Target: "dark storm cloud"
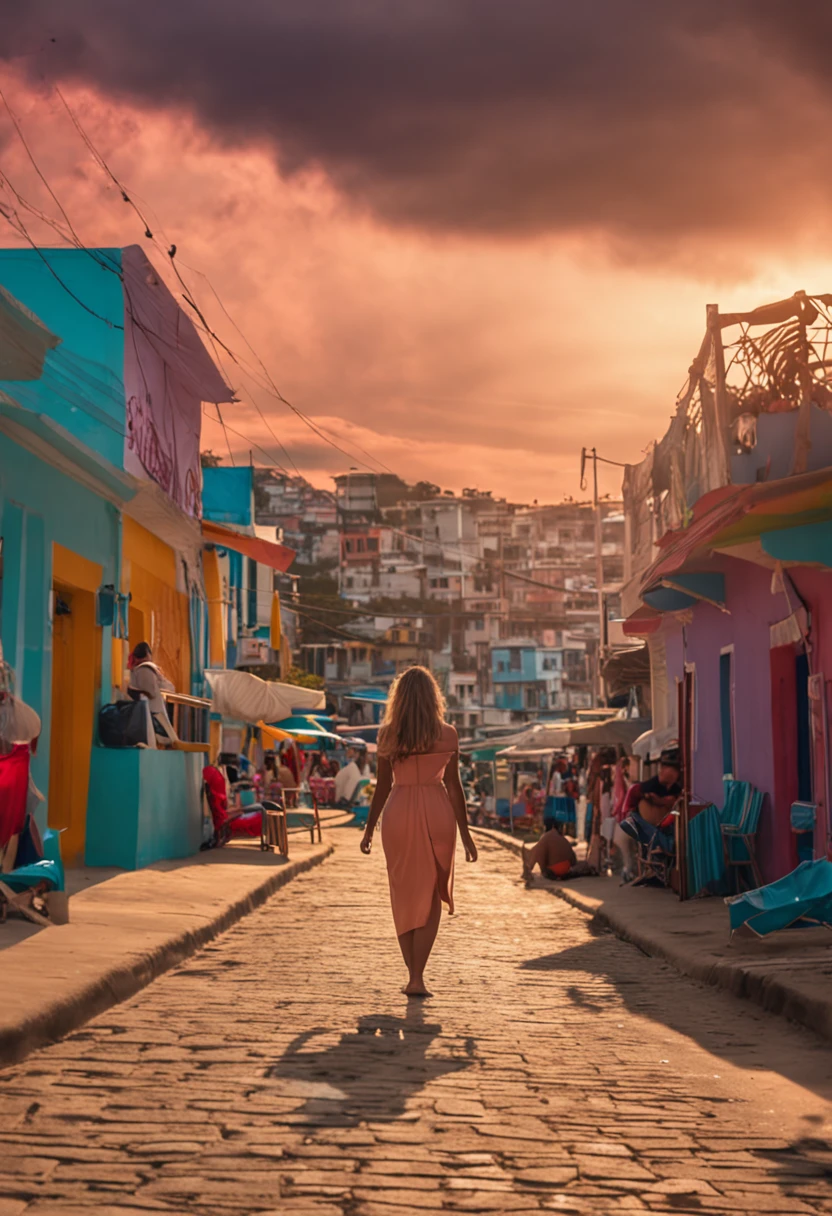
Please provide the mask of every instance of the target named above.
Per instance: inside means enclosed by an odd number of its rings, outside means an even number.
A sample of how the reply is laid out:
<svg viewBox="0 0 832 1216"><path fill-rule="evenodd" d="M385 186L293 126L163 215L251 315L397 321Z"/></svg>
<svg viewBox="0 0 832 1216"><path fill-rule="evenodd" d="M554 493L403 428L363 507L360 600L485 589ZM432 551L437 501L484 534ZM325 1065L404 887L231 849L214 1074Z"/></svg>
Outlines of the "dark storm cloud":
<svg viewBox="0 0 832 1216"><path fill-rule="evenodd" d="M0 15L0 52L37 76L85 81L110 94L155 107L185 106L223 140L271 142L284 173L321 166L346 197L389 221L429 230L497 234L596 231L627 243L671 244L684 236L759 234L811 226L823 212L832 183L832 160L825 155L830 122L829 57L832 46L832 6L811 0L526 0L142 0L28 0L24 3Z"/></svg>

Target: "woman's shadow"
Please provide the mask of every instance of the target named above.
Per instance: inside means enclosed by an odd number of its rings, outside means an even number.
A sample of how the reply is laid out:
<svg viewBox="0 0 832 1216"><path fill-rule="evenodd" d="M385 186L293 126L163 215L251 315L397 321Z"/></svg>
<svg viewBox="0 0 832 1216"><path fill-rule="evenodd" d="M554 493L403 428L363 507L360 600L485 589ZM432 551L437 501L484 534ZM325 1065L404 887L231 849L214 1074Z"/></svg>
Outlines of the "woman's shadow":
<svg viewBox="0 0 832 1216"><path fill-rule="evenodd" d="M360 1019L355 1031L343 1033L336 1044L316 1050L307 1049L314 1039L332 1032L321 1027L302 1032L287 1047L280 1059L268 1069L268 1077L281 1081L280 1090L288 1096L295 1095L302 1100L293 1115L305 1117L299 1121L351 1126L366 1121L390 1121L402 1117L410 1097L436 1078L469 1068L475 1057L474 1039L467 1039L462 1047L450 1041L442 1054L427 1054L442 1034L442 1025L425 1021L425 1006L411 1001L406 1016L368 1015Z"/></svg>

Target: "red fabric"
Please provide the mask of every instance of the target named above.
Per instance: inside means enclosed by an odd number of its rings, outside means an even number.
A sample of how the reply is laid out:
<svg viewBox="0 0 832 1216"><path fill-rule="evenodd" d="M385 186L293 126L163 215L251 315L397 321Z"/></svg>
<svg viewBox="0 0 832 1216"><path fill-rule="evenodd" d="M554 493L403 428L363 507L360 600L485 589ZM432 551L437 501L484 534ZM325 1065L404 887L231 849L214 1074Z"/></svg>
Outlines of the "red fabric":
<svg viewBox="0 0 832 1216"><path fill-rule="evenodd" d="M620 813L616 814L616 817L620 823L630 813L638 810L638 806L642 795L642 783L636 781L630 787L620 809Z"/></svg>
<svg viewBox="0 0 832 1216"><path fill-rule="evenodd" d="M215 831L219 831L226 823L228 819L228 806L225 780L221 772L214 766L204 766L203 776L208 792L208 800Z"/></svg>
<svg viewBox="0 0 832 1216"><path fill-rule="evenodd" d="M231 836L260 837L262 828L262 815L260 811L252 811L239 815L230 822Z"/></svg>
<svg viewBox="0 0 832 1216"><path fill-rule="evenodd" d="M299 785L299 778L300 772L296 745L292 746L284 750L281 757L283 761L292 773L295 785Z"/></svg>
<svg viewBox="0 0 832 1216"><path fill-rule="evenodd" d="M20 833L25 822L28 787L30 756L29 744L18 744L13 747L9 753L0 756L0 848L5 847L12 838Z"/></svg>

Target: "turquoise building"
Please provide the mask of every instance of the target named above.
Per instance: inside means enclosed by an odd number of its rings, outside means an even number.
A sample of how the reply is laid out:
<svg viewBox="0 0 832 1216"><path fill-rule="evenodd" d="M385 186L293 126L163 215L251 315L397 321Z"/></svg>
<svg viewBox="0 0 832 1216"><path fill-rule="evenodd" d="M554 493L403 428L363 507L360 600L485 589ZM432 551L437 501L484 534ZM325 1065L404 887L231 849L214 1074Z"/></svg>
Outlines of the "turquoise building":
<svg viewBox="0 0 832 1216"><path fill-rule="evenodd" d="M231 395L192 326L138 247L124 249L0 250L0 356L0 538L3 558L0 627L4 658L14 668L19 695L42 716L42 732L33 761L33 777L47 799L41 815L62 830L64 861L129 867L193 852L200 842L199 755L176 752L115 752L94 746L97 712L124 680L128 644L147 639L178 690L190 693L207 657L207 615L203 580L199 448L202 401L227 401Z"/></svg>

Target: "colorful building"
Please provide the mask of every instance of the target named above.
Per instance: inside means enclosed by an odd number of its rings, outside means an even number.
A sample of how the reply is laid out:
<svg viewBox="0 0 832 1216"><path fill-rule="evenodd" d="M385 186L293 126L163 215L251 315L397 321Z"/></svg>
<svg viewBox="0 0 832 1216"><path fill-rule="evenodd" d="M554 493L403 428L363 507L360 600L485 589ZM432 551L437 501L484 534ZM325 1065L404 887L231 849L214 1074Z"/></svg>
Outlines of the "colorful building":
<svg viewBox="0 0 832 1216"><path fill-rule="evenodd" d="M653 736L656 746L678 735L688 721L691 753L687 781L693 796L722 805L724 777L748 781L765 795L756 839L763 880L772 881L791 871L806 856L826 856L832 843L829 716L832 669L832 487L832 386L824 353L832 330L832 317L825 299L801 294L748 313L722 315L715 306L708 308L708 329L667 433L638 466L628 468L624 482L627 581L623 595L626 634L646 639L650 657ZM815 807L814 832L798 834L792 830L792 805L798 801Z"/></svg>
<svg viewBox="0 0 832 1216"><path fill-rule="evenodd" d="M15 669L18 692L42 717L42 731L32 775L47 798L43 814L51 826L66 829L61 842L65 861L132 867L193 852L201 841L200 771L204 756L183 750L106 749L97 745L97 714L125 681L128 649L144 639L180 695L203 693L203 672L212 655L203 561L205 541L250 544L223 525L202 523L200 448L202 402L227 402L232 396L193 327L138 246L124 249L0 250L0 446L0 534L3 556L1 630L4 657ZM255 539L257 553L285 569L292 552Z"/></svg>

